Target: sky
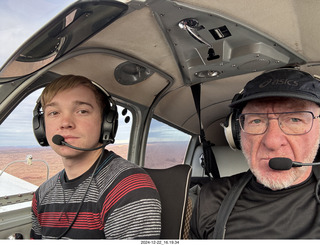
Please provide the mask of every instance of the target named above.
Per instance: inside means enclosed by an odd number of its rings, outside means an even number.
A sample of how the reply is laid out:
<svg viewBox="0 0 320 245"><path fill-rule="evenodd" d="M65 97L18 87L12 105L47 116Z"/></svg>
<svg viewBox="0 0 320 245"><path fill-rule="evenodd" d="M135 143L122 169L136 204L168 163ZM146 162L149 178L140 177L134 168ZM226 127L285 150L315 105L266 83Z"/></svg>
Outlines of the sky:
<svg viewBox="0 0 320 245"><path fill-rule="evenodd" d="M71 3L75 0L0 0L0 67L2 67L7 60L23 43L44 25ZM17 146L17 144L25 146L34 145L38 145L33 135L31 121L32 123L32 112L36 101L40 93L36 93L29 97L19 105L16 109L3 123L0 128L0 146Z"/></svg>
<svg viewBox="0 0 320 245"><path fill-rule="evenodd" d="M76 0L0 0L0 67L2 67L7 60L21 45L44 25L52 19L66 7ZM32 125L32 114L36 101L40 95L41 91L32 94L23 101L6 119L1 125L0 130L0 146L39 146L33 134ZM178 141L187 139L185 134L179 133L173 129L156 121L151 124L151 128L149 136L151 141L159 141L159 137L164 141L169 139ZM116 143L126 143L130 133L130 127L125 126L118 130L116 138ZM119 126L125 120L119 111Z"/></svg>
<svg viewBox="0 0 320 245"><path fill-rule="evenodd" d="M7 59L13 54L13 52L46 23L50 21L55 16L75 0L0 0L0 63L1 67Z"/></svg>

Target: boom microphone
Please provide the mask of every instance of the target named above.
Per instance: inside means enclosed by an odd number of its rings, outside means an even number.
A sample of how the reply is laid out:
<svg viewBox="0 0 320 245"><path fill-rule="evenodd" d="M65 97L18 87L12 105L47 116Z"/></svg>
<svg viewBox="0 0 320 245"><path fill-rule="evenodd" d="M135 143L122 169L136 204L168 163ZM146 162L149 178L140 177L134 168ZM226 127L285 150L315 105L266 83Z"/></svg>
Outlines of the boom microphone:
<svg viewBox="0 0 320 245"><path fill-rule="evenodd" d="M294 167L311 166L320 165L320 162L310 163L304 163L292 161L290 158L276 157L278 158L273 158L269 160L269 167L275 170L288 170Z"/></svg>
<svg viewBox="0 0 320 245"><path fill-rule="evenodd" d="M59 135L54 135L52 139L52 142L57 145L64 145L73 149L79 150L82 151L92 151L102 148L103 148L107 145L104 145L104 144L98 147L94 148L82 148L74 146L71 145L66 142L65 141L63 136Z"/></svg>
<svg viewBox="0 0 320 245"><path fill-rule="evenodd" d="M61 142L64 142L64 137L60 135L54 135L52 139L53 143L57 145L62 145L63 143Z"/></svg>

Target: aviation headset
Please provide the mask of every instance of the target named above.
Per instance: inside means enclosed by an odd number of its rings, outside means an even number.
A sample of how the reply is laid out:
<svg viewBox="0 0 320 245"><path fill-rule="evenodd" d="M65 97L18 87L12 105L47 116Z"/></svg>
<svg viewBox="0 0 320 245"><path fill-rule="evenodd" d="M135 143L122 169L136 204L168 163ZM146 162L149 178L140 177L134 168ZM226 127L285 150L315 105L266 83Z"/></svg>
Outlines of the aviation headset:
<svg viewBox="0 0 320 245"><path fill-rule="evenodd" d="M93 85L95 85L99 90L105 94L107 99L109 103L109 106L106 106L103 110L100 138L99 137L99 142L105 144L114 143L115 138L118 126L118 114L116 105L114 101L111 97L108 92L95 82L91 81ZM37 101L35 107L33 111L33 131L36 138L38 142L41 146L47 146L49 145L46 137L45 130L44 116L43 111L41 111L42 106L41 103L41 95Z"/></svg>
<svg viewBox="0 0 320 245"><path fill-rule="evenodd" d="M240 138L240 125L238 119L246 103L251 100L256 99L270 97L285 97L302 99L314 102L320 106L320 82L318 78L313 76L306 72L291 68L283 68L269 71L262 74L250 81L245 85L244 89L234 96L230 105L231 111L223 125L226 139L229 145L233 149L241 149Z"/></svg>
<svg viewBox="0 0 320 245"><path fill-rule="evenodd" d="M230 113L229 114L226 118L225 122L223 123L224 133L227 141L230 147L234 150L238 149L241 150L240 137L240 125L238 119L239 115L241 114L241 110L232 108ZM241 92L237 94L236 94L232 100L232 103L242 98L241 94L243 92Z"/></svg>

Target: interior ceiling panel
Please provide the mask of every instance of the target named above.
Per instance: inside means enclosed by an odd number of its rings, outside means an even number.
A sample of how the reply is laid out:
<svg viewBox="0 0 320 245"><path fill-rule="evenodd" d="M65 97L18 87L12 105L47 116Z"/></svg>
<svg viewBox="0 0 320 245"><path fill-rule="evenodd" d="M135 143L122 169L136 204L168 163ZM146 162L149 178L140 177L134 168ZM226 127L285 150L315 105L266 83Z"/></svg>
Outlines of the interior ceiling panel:
<svg viewBox="0 0 320 245"><path fill-rule="evenodd" d="M202 93L201 106L205 114L202 119L209 136L221 134L222 130L219 124L229 111L228 105L234 94L240 91L246 82L262 72L278 67L298 64L302 69L315 74L319 74L320 64L319 60L320 52L319 46L320 34L317 30L317 23L320 23L320 1L316 0L267 0L181 0L177 1L165 0L160 1L150 0L151 1L129 3L130 11L93 37L82 44L76 50L95 48L100 48L126 54L145 63L155 67L173 79L173 84L166 92L155 108L154 112L156 116L172 124L194 133L199 133L199 125L190 88L191 84L202 83ZM75 72L91 77L104 85L107 90L116 95L131 100L135 100L144 105L150 105L154 99L168 83L167 79L156 73L142 82L132 85L123 85L117 82L114 77L114 70L120 64L129 60L125 58L103 55L91 54L73 58L58 65L52 69L58 73L66 73ZM188 28L194 32L187 31Z"/></svg>
<svg viewBox="0 0 320 245"><path fill-rule="evenodd" d="M153 14L148 5L129 13L125 16L113 23L108 27L80 46L81 48L96 47L108 48L116 51L123 52L158 68L174 77L175 83L173 89L182 85L182 78L178 67L169 45L158 24Z"/></svg>
<svg viewBox="0 0 320 245"><path fill-rule="evenodd" d="M320 18L319 14L320 8L320 2L317 0L309 0L305 1L295 0L284 0L280 1L276 0L243 0L239 1L227 0L217 0L213 1L199 0L180 0L179 2L190 5L193 5L206 10L211 10L220 15L227 16L253 28L274 38L274 39L299 53L308 59L313 60L319 59L319 49L317 49L320 33L314 30L315 23L320 23ZM316 54L307 48L316 48Z"/></svg>
<svg viewBox="0 0 320 245"><path fill-rule="evenodd" d="M92 53L88 49L88 53L82 54L66 60L52 69L53 72L57 72L61 74L76 74L85 76L95 81L106 88L110 93L129 100L133 101L146 106L150 106L158 93L168 85L168 81L156 73L146 80L134 85L123 85L118 83L115 78L114 73L118 65L122 64L127 61L108 54Z"/></svg>
<svg viewBox="0 0 320 245"><path fill-rule="evenodd" d="M256 72L254 73L207 82L201 85L201 93L202 121L205 128L210 128L215 121L219 120L219 122L229 113L230 109L228 106L234 94L241 91L241 90L248 80L252 79L262 72ZM199 123L190 86L186 86L167 93L163 99L159 103L156 108L155 113L157 115L177 126L182 127L194 133L199 133ZM179 110L185 113L177 113L177 108L181 108ZM219 126L219 130L223 129Z"/></svg>
<svg viewBox="0 0 320 245"><path fill-rule="evenodd" d="M167 33L172 46L178 55L178 61L185 78L184 82L192 84L217 79L228 77L255 71L260 71L268 69L273 69L293 64L301 64L305 63L304 58L300 55L287 47L278 43L270 37L256 31L251 27L231 19L227 16L223 17L213 12L208 9L195 11L195 10L186 5L178 4L174 2L164 1L151 5L152 9L159 14L159 20L160 24Z"/></svg>

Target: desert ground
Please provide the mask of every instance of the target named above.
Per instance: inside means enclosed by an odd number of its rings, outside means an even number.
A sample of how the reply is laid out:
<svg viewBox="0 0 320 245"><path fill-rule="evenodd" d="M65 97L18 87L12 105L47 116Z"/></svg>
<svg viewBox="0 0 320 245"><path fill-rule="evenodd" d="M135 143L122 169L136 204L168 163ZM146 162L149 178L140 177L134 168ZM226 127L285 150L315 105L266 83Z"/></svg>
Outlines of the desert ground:
<svg viewBox="0 0 320 245"><path fill-rule="evenodd" d="M6 168L5 172L25 180L38 186L46 180L47 172L47 166L42 160L46 161L49 167L49 178L51 177L64 168L60 157L49 147L27 147L23 148L19 147L0 147L0 170L3 170L11 161L21 161L10 165ZM177 143L169 143L165 144L154 143L148 145L146 152L145 167L152 168L165 168L180 164L183 162L185 150L187 146L185 144ZM127 144L110 145L106 148L112 151L124 158L127 158L128 146ZM26 159L28 155L32 155L32 164L28 166Z"/></svg>

